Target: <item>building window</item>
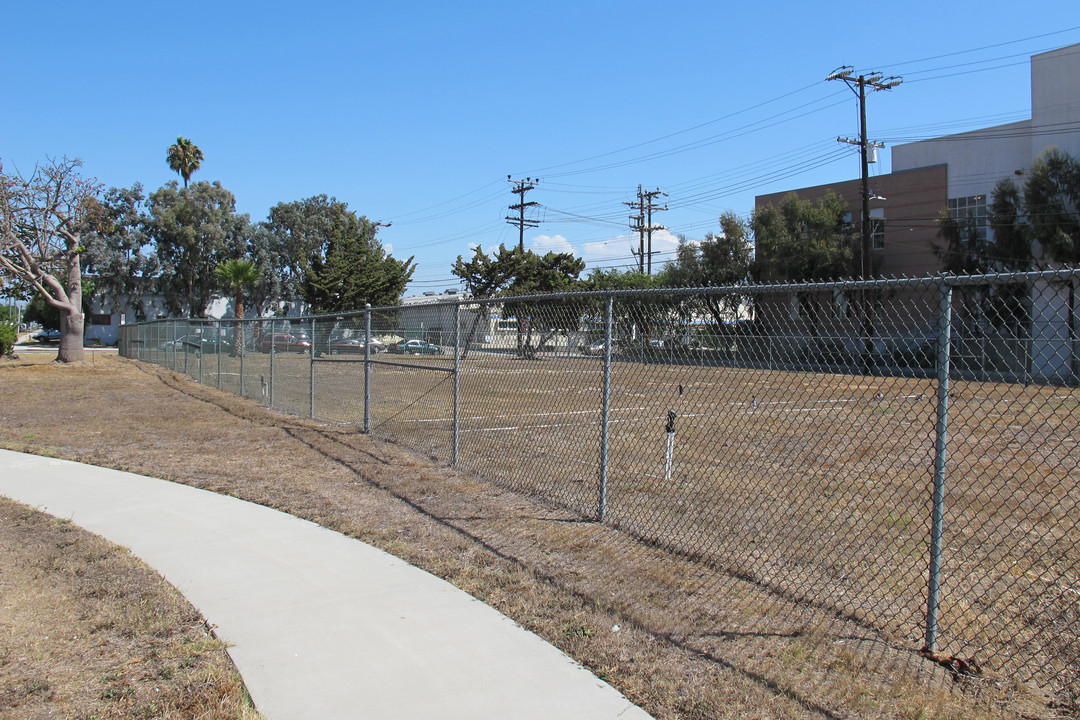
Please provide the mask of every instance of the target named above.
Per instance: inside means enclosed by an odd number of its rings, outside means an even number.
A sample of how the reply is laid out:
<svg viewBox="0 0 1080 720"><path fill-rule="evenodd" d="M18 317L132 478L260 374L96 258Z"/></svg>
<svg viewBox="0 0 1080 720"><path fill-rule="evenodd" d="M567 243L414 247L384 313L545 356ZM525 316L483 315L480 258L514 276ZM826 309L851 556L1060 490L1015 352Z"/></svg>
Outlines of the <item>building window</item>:
<svg viewBox="0 0 1080 720"><path fill-rule="evenodd" d="M986 241L988 224L986 199L984 195L972 196L948 199L948 205L949 217L963 224L966 221L971 223L975 230L977 239L981 244Z"/></svg>
<svg viewBox="0 0 1080 720"><path fill-rule="evenodd" d="M870 209L870 227L872 250L883 250L885 246L885 226L884 209Z"/></svg>
<svg viewBox="0 0 1080 720"><path fill-rule="evenodd" d="M91 325L100 326L108 326L112 324L112 316L109 314L90 314L89 316Z"/></svg>
<svg viewBox="0 0 1080 720"><path fill-rule="evenodd" d="M872 250L883 250L885 245L885 226L884 209L879 208L870 210L870 224L871 244ZM849 212L843 216L843 222L849 224L852 222L852 214Z"/></svg>

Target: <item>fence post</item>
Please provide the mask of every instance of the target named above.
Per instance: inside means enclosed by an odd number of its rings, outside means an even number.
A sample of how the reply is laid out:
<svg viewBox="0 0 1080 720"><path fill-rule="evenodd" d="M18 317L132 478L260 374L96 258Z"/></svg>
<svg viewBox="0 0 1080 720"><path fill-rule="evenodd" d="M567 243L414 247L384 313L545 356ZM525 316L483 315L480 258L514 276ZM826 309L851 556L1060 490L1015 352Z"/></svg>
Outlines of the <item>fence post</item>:
<svg viewBox="0 0 1080 720"><path fill-rule="evenodd" d="M950 360L951 348L951 313L952 289L944 279L940 281L939 330L937 349L937 403L935 444L933 498L925 643L925 649L936 652L939 620L943 514L947 444Z"/></svg>
<svg viewBox="0 0 1080 720"><path fill-rule="evenodd" d="M217 364L216 386L220 391L222 383L221 377L222 379L221 357L222 353L221 342L222 338L221 334L220 321L216 320L214 322L215 340L218 351L216 354Z"/></svg>
<svg viewBox="0 0 1080 720"><path fill-rule="evenodd" d="M198 372L198 380L200 384L203 384L203 359L205 343L205 337L206 323L201 321L199 328L198 336L199 348L197 352Z"/></svg>
<svg viewBox="0 0 1080 720"><path fill-rule="evenodd" d="M311 321L311 346L309 352L310 361L309 398L309 415L313 420L315 416L315 357L316 335L316 319L313 317Z"/></svg>
<svg viewBox="0 0 1080 720"><path fill-rule="evenodd" d="M236 323L236 327L234 337L234 346L239 345L240 353L240 396L245 397L245 368L246 342L244 325L242 320L238 318ZM239 338L235 337L238 333Z"/></svg>
<svg viewBox="0 0 1080 720"><path fill-rule="evenodd" d="M460 369L461 353L460 332L461 328L460 317L461 305L460 300L455 306L454 346L453 396L451 468L456 468L458 463L460 432Z"/></svg>
<svg viewBox="0 0 1080 720"><path fill-rule="evenodd" d="M364 363L364 399L363 422L363 432L369 435L371 431L370 416L370 406L371 402L370 389L371 361L370 349L371 345L371 303L365 303L365 340Z"/></svg>
<svg viewBox="0 0 1080 720"><path fill-rule="evenodd" d="M600 484L599 503L597 517L598 522L603 522L606 514L607 504L608 459L609 441L611 362L613 303L613 296L609 295L606 302L605 315L605 335L603 377L602 414L600 461Z"/></svg>
<svg viewBox="0 0 1080 720"><path fill-rule="evenodd" d="M271 319L270 328L270 335L271 339L270 343L269 374L270 372L269 389L269 403L271 408L274 408L275 377L275 367L274 338L276 329L275 327L276 321ZM262 331L260 328L260 345L262 341Z"/></svg>

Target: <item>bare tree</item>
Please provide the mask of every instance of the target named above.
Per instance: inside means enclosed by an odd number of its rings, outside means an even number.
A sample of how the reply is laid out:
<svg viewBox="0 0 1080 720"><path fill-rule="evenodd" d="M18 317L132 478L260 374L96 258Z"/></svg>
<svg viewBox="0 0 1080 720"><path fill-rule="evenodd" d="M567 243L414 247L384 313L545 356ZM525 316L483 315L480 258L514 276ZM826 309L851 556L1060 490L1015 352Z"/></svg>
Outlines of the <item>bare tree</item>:
<svg viewBox="0 0 1080 720"><path fill-rule="evenodd" d="M83 357L83 333L81 255L84 249L83 234L92 228L100 215L99 197L102 187L97 181L83 178L78 171L82 164L79 159L65 159L36 166L30 177L6 173L0 163L0 272L17 281L31 285L52 305L60 311L61 338L57 360L65 363L82 361Z"/></svg>

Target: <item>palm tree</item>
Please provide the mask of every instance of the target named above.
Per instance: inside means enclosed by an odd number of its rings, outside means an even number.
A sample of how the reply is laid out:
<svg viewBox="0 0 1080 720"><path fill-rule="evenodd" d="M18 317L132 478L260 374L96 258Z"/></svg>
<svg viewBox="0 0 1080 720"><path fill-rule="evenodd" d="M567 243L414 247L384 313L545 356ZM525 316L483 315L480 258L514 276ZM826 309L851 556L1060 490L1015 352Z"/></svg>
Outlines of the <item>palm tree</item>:
<svg viewBox="0 0 1080 720"><path fill-rule="evenodd" d="M243 300L245 291L253 286L260 280L260 270L252 260L227 260L221 262L215 270L215 274L225 290L233 294L235 301L234 309L237 320L234 335L233 352L236 356L243 354L244 346L244 335L242 321L244 314Z"/></svg>
<svg viewBox="0 0 1080 720"><path fill-rule="evenodd" d="M181 175L184 181L184 187L186 188L192 174L199 169L203 158L203 152L188 139L180 136L175 144L168 148L167 161L171 169Z"/></svg>

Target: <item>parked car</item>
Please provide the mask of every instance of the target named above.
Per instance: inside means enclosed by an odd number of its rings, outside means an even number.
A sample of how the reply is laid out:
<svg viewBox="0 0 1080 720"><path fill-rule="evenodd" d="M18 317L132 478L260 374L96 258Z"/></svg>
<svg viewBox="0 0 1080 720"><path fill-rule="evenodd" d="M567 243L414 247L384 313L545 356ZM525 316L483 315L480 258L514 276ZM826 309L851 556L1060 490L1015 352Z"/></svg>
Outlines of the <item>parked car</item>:
<svg viewBox="0 0 1080 720"><path fill-rule="evenodd" d="M359 337L354 337L350 338L343 338L332 340L329 345L329 351L331 355L348 354L364 354L365 350L365 343L363 338ZM386 345L373 337L371 343L371 354L376 354L386 349Z"/></svg>
<svg viewBox="0 0 1080 720"><path fill-rule="evenodd" d="M51 330L44 330L34 335L33 334L33 339L41 343L52 342L58 342L61 337L61 332L58 330L49 329Z"/></svg>
<svg viewBox="0 0 1080 720"><path fill-rule="evenodd" d="M579 351L586 355L604 355L605 351L605 340L601 338L588 345L579 345ZM613 342L612 349L613 352L618 349L618 344Z"/></svg>
<svg viewBox="0 0 1080 720"><path fill-rule="evenodd" d="M174 349L180 351L192 352L193 351L212 354L218 352L220 344L215 338L198 334L191 334L178 337L174 340L164 342L165 349Z"/></svg>
<svg viewBox="0 0 1080 720"><path fill-rule="evenodd" d="M272 349L276 352L296 352L305 353L310 352L312 345L310 339L307 335L286 333L266 333L259 336L259 351L268 352Z"/></svg>
<svg viewBox="0 0 1080 720"><path fill-rule="evenodd" d="M387 347L388 352L398 354L433 355L444 354L440 346L417 339L410 340L405 340L392 344Z"/></svg>

